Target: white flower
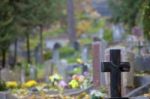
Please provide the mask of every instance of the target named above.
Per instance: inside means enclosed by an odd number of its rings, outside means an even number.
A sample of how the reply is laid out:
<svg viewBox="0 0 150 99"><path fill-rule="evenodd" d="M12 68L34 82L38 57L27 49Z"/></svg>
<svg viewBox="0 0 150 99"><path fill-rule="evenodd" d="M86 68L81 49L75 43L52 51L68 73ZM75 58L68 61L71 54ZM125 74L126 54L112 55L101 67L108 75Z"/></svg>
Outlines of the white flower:
<svg viewBox="0 0 150 99"><path fill-rule="evenodd" d="M104 97L105 95L105 94L97 90L92 90L90 94L91 95L93 95L97 97Z"/></svg>

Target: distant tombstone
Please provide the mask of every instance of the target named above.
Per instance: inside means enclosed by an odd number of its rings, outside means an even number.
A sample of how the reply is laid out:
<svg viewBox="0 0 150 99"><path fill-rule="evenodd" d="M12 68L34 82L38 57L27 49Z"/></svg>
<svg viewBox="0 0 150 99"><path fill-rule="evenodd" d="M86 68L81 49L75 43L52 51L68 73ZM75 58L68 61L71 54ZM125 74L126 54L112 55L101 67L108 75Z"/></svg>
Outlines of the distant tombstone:
<svg viewBox="0 0 150 99"><path fill-rule="evenodd" d="M15 59L13 55L12 57L11 53L8 57L8 64L12 67L14 67L15 63Z"/></svg>
<svg viewBox="0 0 150 99"><path fill-rule="evenodd" d="M35 80L37 75L36 67L34 65L30 65L30 79Z"/></svg>
<svg viewBox="0 0 150 99"><path fill-rule="evenodd" d="M146 55L148 56L136 56L135 59L135 71L139 72L140 71L145 71L149 72L150 70L150 64L149 66L150 62L150 55Z"/></svg>
<svg viewBox="0 0 150 99"><path fill-rule="evenodd" d="M67 60L63 59L60 61L61 69L60 73L59 71L60 74L63 78L65 81L67 79L66 76L67 78L66 74L67 75L66 71L67 65L68 65Z"/></svg>
<svg viewBox="0 0 150 99"><path fill-rule="evenodd" d="M141 53L142 49L144 46L143 42L139 41L138 42L138 46L137 44L138 51L138 55L141 56Z"/></svg>
<svg viewBox="0 0 150 99"><path fill-rule="evenodd" d="M45 76L44 74L45 78L45 81L48 82L49 82L49 76L53 74L53 69L52 62L53 61L49 60L45 62L44 63L44 68Z"/></svg>
<svg viewBox="0 0 150 99"><path fill-rule="evenodd" d="M88 50L88 46L85 46L82 48L81 57L84 62L87 62L88 60L88 53L89 55Z"/></svg>
<svg viewBox="0 0 150 99"><path fill-rule="evenodd" d="M17 73L10 70L11 69L5 68L1 70L1 79L5 81L15 81L13 80L18 81L19 81L19 76L17 71Z"/></svg>
<svg viewBox="0 0 150 99"><path fill-rule="evenodd" d="M58 70L59 73L61 70L60 61L60 57L59 48L62 46L58 43L55 43L52 51L53 51L52 59L52 63L54 63L54 66L55 64Z"/></svg>
<svg viewBox="0 0 150 99"><path fill-rule="evenodd" d="M134 79L135 65L135 57L134 53L130 52L128 52L128 59L127 60L129 61L130 65L130 71L126 74L127 78L126 76L127 80L127 86L126 84L127 89L126 93L129 93L127 92L131 90L130 89L134 88Z"/></svg>
<svg viewBox="0 0 150 99"><path fill-rule="evenodd" d="M20 77L21 83L24 83L26 79L25 74L25 68L23 64L21 67L21 79Z"/></svg>
<svg viewBox="0 0 150 99"><path fill-rule="evenodd" d="M113 31L113 38L114 42L116 42L121 41L123 36L124 30L122 25L120 24L116 24L118 25L113 25L112 29Z"/></svg>
<svg viewBox="0 0 150 99"><path fill-rule="evenodd" d="M104 30L105 29L101 28L98 33L100 35L98 35L100 39L102 39L104 35Z"/></svg>
<svg viewBox="0 0 150 99"><path fill-rule="evenodd" d="M80 49L80 45L78 41L74 41L76 42L73 42L73 47L75 50L79 50Z"/></svg>
<svg viewBox="0 0 150 99"><path fill-rule="evenodd" d="M40 46L38 45L34 50L34 56L36 65L38 62L39 64L41 59L39 58L41 57L40 54Z"/></svg>
<svg viewBox="0 0 150 99"><path fill-rule="evenodd" d="M137 37L133 35L128 35L127 40L126 38L127 46L128 50L132 50L134 47L135 45L136 47L136 44L138 41Z"/></svg>

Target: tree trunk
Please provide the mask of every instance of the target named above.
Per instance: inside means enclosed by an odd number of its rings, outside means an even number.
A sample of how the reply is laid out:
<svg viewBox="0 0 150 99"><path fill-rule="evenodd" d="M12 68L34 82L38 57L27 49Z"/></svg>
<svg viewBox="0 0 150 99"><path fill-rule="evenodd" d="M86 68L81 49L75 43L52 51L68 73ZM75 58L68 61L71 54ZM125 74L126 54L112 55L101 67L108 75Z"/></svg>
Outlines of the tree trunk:
<svg viewBox="0 0 150 99"><path fill-rule="evenodd" d="M75 24L74 13L74 9L73 0L67 0L67 6L68 20L68 30L70 42L73 46L74 44L75 41L76 43L76 37Z"/></svg>
<svg viewBox="0 0 150 99"><path fill-rule="evenodd" d="M17 51L18 45L18 40L16 38L14 46L14 65L13 63L14 67L17 62L17 55L18 49Z"/></svg>
<svg viewBox="0 0 150 99"><path fill-rule="evenodd" d="M2 67L3 69L6 65L6 50L4 48L2 51Z"/></svg>
<svg viewBox="0 0 150 99"><path fill-rule="evenodd" d="M29 65L31 63L30 50L30 40L29 33L26 33L26 41L27 53L27 61Z"/></svg>
<svg viewBox="0 0 150 99"><path fill-rule="evenodd" d="M40 62L41 63L43 63L43 27L44 26L40 25L40 33L39 34L40 38L39 36L40 40L40 58L41 56L40 60L41 59Z"/></svg>

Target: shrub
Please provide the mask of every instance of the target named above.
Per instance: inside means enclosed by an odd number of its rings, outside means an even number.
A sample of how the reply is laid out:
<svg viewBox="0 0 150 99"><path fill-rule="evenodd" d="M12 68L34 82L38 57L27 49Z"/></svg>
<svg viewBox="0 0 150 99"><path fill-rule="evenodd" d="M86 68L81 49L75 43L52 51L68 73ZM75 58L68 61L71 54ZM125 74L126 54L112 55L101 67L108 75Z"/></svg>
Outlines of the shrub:
<svg viewBox="0 0 150 99"><path fill-rule="evenodd" d="M76 50L70 47L63 47L61 48L60 49L60 57L63 58L69 57L73 55L74 55L75 51Z"/></svg>
<svg viewBox="0 0 150 99"><path fill-rule="evenodd" d="M48 60L52 58L52 53L49 49L49 51L44 51L43 56L44 56L44 60Z"/></svg>
<svg viewBox="0 0 150 99"><path fill-rule="evenodd" d="M18 85L16 81L9 81L7 82L6 83L6 87L9 88L17 88Z"/></svg>
<svg viewBox="0 0 150 99"><path fill-rule="evenodd" d="M0 80L0 91L4 91L7 90L6 83L4 81Z"/></svg>
<svg viewBox="0 0 150 99"><path fill-rule="evenodd" d="M31 80L22 85L25 86L23 87L29 88L33 87L37 85L37 82L33 80Z"/></svg>

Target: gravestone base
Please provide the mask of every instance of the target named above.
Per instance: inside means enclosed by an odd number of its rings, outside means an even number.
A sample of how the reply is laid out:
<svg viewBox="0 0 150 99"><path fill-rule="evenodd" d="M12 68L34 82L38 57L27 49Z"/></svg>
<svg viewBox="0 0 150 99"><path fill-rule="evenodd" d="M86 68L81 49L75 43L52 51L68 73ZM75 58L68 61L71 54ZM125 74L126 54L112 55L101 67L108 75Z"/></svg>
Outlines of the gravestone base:
<svg viewBox="0 0 150 99"><path fill-rule="evenodd" d="M7 92L0 92L0 99L18 99L14 97L15 96L10 95L10 93L6 91Z"/></svg>

